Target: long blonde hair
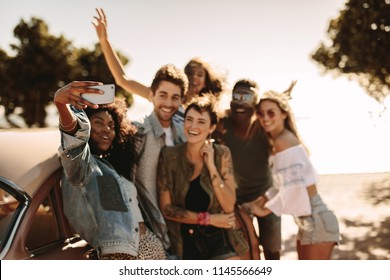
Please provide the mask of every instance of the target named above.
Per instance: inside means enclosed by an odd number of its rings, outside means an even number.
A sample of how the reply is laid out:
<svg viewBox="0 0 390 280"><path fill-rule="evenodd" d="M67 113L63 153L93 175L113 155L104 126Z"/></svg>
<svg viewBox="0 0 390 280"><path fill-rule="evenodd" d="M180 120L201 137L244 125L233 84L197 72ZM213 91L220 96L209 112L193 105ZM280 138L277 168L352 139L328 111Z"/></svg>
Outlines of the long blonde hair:
<svg viewBox="0 0 390 280"><path fill-rule="evenodd" d="M285 128L292 132L304 146L309 153L308 150L304 144L300 135L297 128L294 114L289 104L289 102L292 98L291 94L292 90L297 82L294 80L286 90L282 92L278 92L273 90L266 91L261 97L256 109L259 110L260 105L263 101L268 100L277 104L281 111L285 113L287 116L284 122ZM271 146L273 146L271 140L270 142Z"/></svg>

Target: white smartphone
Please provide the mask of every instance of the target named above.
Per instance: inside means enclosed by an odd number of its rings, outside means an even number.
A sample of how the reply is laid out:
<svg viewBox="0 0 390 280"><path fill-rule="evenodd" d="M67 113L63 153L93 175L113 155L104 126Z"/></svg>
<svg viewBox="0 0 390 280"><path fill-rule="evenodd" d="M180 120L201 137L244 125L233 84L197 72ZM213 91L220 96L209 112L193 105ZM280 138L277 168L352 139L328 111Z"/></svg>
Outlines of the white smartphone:
<svg viewBox="0 0 390 280"><path fill-rule="evenodd" d="M99 94L87 93L81 95L82 98L94 104L106 104L111 103L114 101L115 93L115 85L113 84L106 84L104 85L92 86L89 88L95 88L104 91L104 93L103 94Z"/></svg>

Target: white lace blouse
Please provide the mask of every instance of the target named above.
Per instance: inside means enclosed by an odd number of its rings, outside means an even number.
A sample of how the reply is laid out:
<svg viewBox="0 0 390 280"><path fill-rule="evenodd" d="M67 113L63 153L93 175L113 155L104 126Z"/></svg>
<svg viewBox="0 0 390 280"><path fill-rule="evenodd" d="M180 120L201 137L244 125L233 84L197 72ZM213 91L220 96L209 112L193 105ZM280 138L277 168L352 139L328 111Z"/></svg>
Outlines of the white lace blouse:
<svg viewBox="0 0 390 280"><path fill-rule="evenodd" d="M265 206L278 216L282 214L288 214L296 217L300 216L311 215L311 209L309 197L306 188L309 186L317 183L318 179L318 175L310 161L309 157L303 145L297 145L270 156L270 163L274 181L273 187L268 190L266 194L268 200Z"/></svg>

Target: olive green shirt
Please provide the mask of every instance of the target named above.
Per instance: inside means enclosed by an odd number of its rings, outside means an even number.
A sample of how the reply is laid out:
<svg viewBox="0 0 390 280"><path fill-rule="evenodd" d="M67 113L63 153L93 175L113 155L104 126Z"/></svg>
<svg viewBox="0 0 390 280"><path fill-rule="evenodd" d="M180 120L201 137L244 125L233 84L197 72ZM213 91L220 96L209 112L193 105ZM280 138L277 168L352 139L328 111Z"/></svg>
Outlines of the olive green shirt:
<svg viewBox="0 0 390 280"><path fill-rule="evenodd" d="M240 204L254 200L265 193L273 184L271 171L269 164L269 145L266 133L262 130L257 122L252 124L249 139L242 139L236 136L233 131L231 120L228 116L220 121L223 128L223 132L218 140L229 148L231 152L234 170L234 174L237 185L237 201Z"/></svg>
<svg viewBox="0 0 390 280"><path fill-rule="evenodd" d="M172 200L172 205L185 209L185 198L190 186L190 182L194 169L193 164L189 162L186 156L186 143L171 147L166 147L162 149L158 169L158 187L163 189L168 188L171 194ZM210 175L206 166L204 166L200 175L200 185L210 197L210 203L208 209L209 214L217 213L221 213L222 209L215 195L211 180ZM183 243L180 231L180 223L168 220L167 223L169 235L171 242L172 253L182 257L183 251ZM239 230L228 229L227 232L232 245L238 255L244 254L248 249L248 245L242 232ZM229 151L227 147L215 144L214 146L215 150L216 167L219 171L221 168L223 154Z"/></svg>

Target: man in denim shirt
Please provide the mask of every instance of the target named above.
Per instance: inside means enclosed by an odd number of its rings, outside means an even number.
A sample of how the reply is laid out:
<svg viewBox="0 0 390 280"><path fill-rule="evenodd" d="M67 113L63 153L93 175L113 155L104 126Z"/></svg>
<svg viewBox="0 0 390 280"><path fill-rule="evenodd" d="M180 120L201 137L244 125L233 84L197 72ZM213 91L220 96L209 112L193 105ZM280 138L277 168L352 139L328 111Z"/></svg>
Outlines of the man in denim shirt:
<svg viewBox="0 0 390 280"><path fill-rule="evenodd" d="M136 173L136 185L141 206L145 221L152 230L160 239L164 245L165 249L169 249L170 245L165 221L158 207L156 184L157 169L161 147L172 146L184 142L183 127L173 124L172 117L182 104L182 100L188 86L188 81L184 72L172 65L167 65L160 68L157 72L150 88L151 92L151 98L154 108L153 112L141 122L133 122L139 129L137 135L140 140L138 144L138 149L141 158Z"/></svg>

